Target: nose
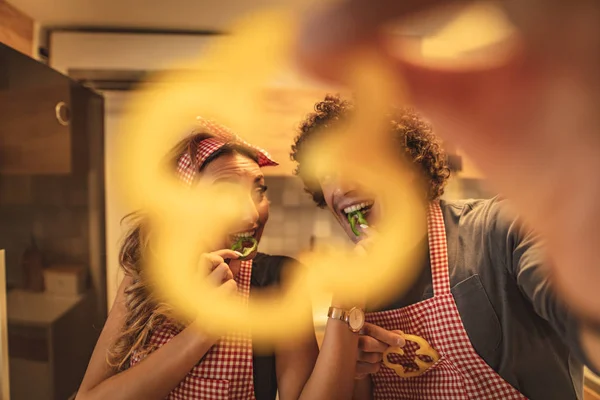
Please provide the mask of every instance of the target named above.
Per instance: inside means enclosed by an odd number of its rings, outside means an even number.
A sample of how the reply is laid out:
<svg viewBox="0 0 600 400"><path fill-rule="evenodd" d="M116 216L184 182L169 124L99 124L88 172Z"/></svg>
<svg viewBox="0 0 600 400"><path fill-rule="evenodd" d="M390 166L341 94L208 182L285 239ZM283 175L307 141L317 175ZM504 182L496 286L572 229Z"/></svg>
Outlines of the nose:
<svg viewBox="0 0 600 400"><path fill-rule="evenodd" d="M242 217L242 221L244 225L249 227L254 226L259 217L258 209L254 200L251 196L247 196L243 202Z"/></svg>
<svg viewBox="0 0 600 400"><path fill-rule="evenodd" d="M349 179L345 179L339 175L334 177L333 177L331 182L333 187L333 195L334 199L340 199L349 195L357 191L358 188L356 183Z"/></svg>

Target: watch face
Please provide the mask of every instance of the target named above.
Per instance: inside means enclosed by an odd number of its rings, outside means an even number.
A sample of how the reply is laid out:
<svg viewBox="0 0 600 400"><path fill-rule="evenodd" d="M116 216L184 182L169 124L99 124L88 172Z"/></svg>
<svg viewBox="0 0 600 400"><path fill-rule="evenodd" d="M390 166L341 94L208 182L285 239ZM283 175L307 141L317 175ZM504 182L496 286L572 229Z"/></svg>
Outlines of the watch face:
<svg viewBox="0 0 600 400"><path fill-rule="evenodd" d="M355 308L350 311L349 316L348 323L350 327L353 331L357 331L361 329L363 327L365 318L363 311L357 308Z"/></svg>

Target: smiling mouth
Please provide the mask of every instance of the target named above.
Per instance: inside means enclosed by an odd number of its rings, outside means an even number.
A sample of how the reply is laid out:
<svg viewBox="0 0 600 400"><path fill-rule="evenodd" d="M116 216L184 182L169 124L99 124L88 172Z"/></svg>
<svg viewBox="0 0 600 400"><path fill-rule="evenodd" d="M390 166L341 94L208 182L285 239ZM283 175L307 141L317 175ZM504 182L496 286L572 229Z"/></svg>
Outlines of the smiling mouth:
<svg viewBox="0 0 600 400"><path fill-rule="evenodd" d="M359 226L363 229L368 227L368 222L365 217L370 211L373 206L374 202L372 201L364 201L366 202L357 203L353 205L344 208L343 212L347 219L351 229L354 234L358 237L362 233L358 230L357 226Z"/></svg>
<svg viewBox="0 0 600 400"><path fill-rule="evenodd" d="M231 250L238 251L243 255L239 258L242 260L247 257L257 249L258 243L255 237L256 233L256 230L250 230L252 231L241 232L230 235L231 244Z"/></svg>

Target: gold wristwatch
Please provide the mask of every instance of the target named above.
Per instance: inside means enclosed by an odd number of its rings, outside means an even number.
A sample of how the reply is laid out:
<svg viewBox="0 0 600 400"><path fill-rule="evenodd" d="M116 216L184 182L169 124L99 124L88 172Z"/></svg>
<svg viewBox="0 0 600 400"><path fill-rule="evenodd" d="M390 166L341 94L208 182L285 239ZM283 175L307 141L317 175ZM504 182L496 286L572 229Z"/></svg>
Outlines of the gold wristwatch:
<svg viewBox="0 0 600 400"><path fill-rule="evenodd" d="M354 307L349 310L344 309L335 307L330 307L328 313L328 317L333 319L337 319L342 321L348 324L350 330L355 333L360 331L364 325L365 319L365 315L362 309Z"/></svg>

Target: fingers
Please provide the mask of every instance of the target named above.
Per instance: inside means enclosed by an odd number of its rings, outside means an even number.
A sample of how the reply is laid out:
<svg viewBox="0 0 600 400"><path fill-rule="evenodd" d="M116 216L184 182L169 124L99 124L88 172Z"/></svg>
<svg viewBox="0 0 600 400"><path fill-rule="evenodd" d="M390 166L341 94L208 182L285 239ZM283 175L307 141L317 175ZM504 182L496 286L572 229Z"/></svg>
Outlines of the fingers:
<svg viewBox="0 0 600 400"><path fill-rule="evenodd" d="M213 285L218 286L225 283L229 281L233 281L233 275L228 265L223 262L216 267L214 269L210 274L208 278Z"/></svg>
<svg viewBox="0 0 600 400"><path fill-rule="evenodd" d="M403 332L399 330L390 331L370 323L365 323L359 339L359 349L355 375L355 379L361 379L370 374L377 373L381 367L384 355L383 354L390 346L395 347L403 347L406 342L403 336Z"/></svg>
<svg viewBox="0 0 600 400"><path fill-rule="evenodd" d="M237 293L237 284L234 279L229 279L222 284L219 289L225 292L230 294L234 294Z"/></svg>
<svg viewBox="0 0 600 400"><path fill-rule="evenodd" d="M360 242L355 246L355 251L358 255L362 256L367 255L368 252L371 251L377 239L377 234L376 230L371 227L367 226L366 228L361 228L362 233Z"/></svg>
<svg viewBox="0 0 600 400"><path fill-rule="evenodd" d="M240 253L229 249L224 249L213 252L201 254L200 261L201 269L208 272L208 279L211 284L215 286L220 286L223 290L231 292L237 292L237 285L233 278L233 274L227 263L224 261L227 259L238 259L241 255Z"/></svg>
<svg viewBox="0 0 600 400"><path fill-rule="evenodd" d="M220 257L223 259L237 259L243 255L240 252L229 249L224 249L216 251L209 253Z"/></svg>
<svg viewBox="0 0 600 400"><path fill-rule="evenodd" d="M367 352L359 351L358 358L358 362L373 363L371 364L379 363L384 360L383 359L383 353L381 352Z"/></svg>
<svg viewBox="0 0 600 400"><path fill-rule="evenodd" d="M198 269L209 272L213 271L216 267L225 262L222 256L211 253L205 253L201 254L199 262L200 268Z"/></svg>
<svg viewBox="0 0 600 400"><path fill-rule="evenodd" d="M384 343L389 346L396 347L403 347L405 344L405 339L401 335L401 331L389 331L385 329L370 323L365 323L363 330L364 335L367 335L379 341Z"/></svg>
<svg viewBox="0 0 600 400"><path fill-rule="evenodd" d="M220 250L213 252L209 253L205 253L200 256L200 262L204 263L208 266L209 270L212 270L220 264L225 262L225 260L232 259L237 259L242 255L239 252L227 249L222 249L224 250Z"/></svg>
<svg viewBox="0 0 600 400"><path fill-rule="evenodd" d="M383 24L392 20L399 18L435 5L443 4L447 5L449 1L435 0L409 0L405 1L389 0L378 0L374 1L360 0L347 0L338 3L327 9L311 14L301 28L298 46L298 60L303 67L323 77L335 80L336 74L339 74L339 68L348 53L352 52L353 48L368 42L373 42Z"/></svg>
<svg viewBox="0 0 600 400"><path fill-rule="evenodd" d="M374 374L378 372L379 371L381 367L381 363L372 363L360 362L361 361L357 362L356 368L355 377L358 377L370 374Z"/></svg>
<svg viewBox="0 0 600 400"><path fill-rule="evenodd" d="M382 353L390 346L372 337L365 335L361 335L359 338L359 348L361 352L370 353Z"/></svg>
<svg viewBox="0 0 600 400"><path fill-rule="evenodd" d="M233 259L237 259L241 257L241 253L228 249L224 249L209 253L201 254L199 263L201 266L200 270L207 270L208 272L212 271L221 264L225 263L225 260Z"/></svg>

